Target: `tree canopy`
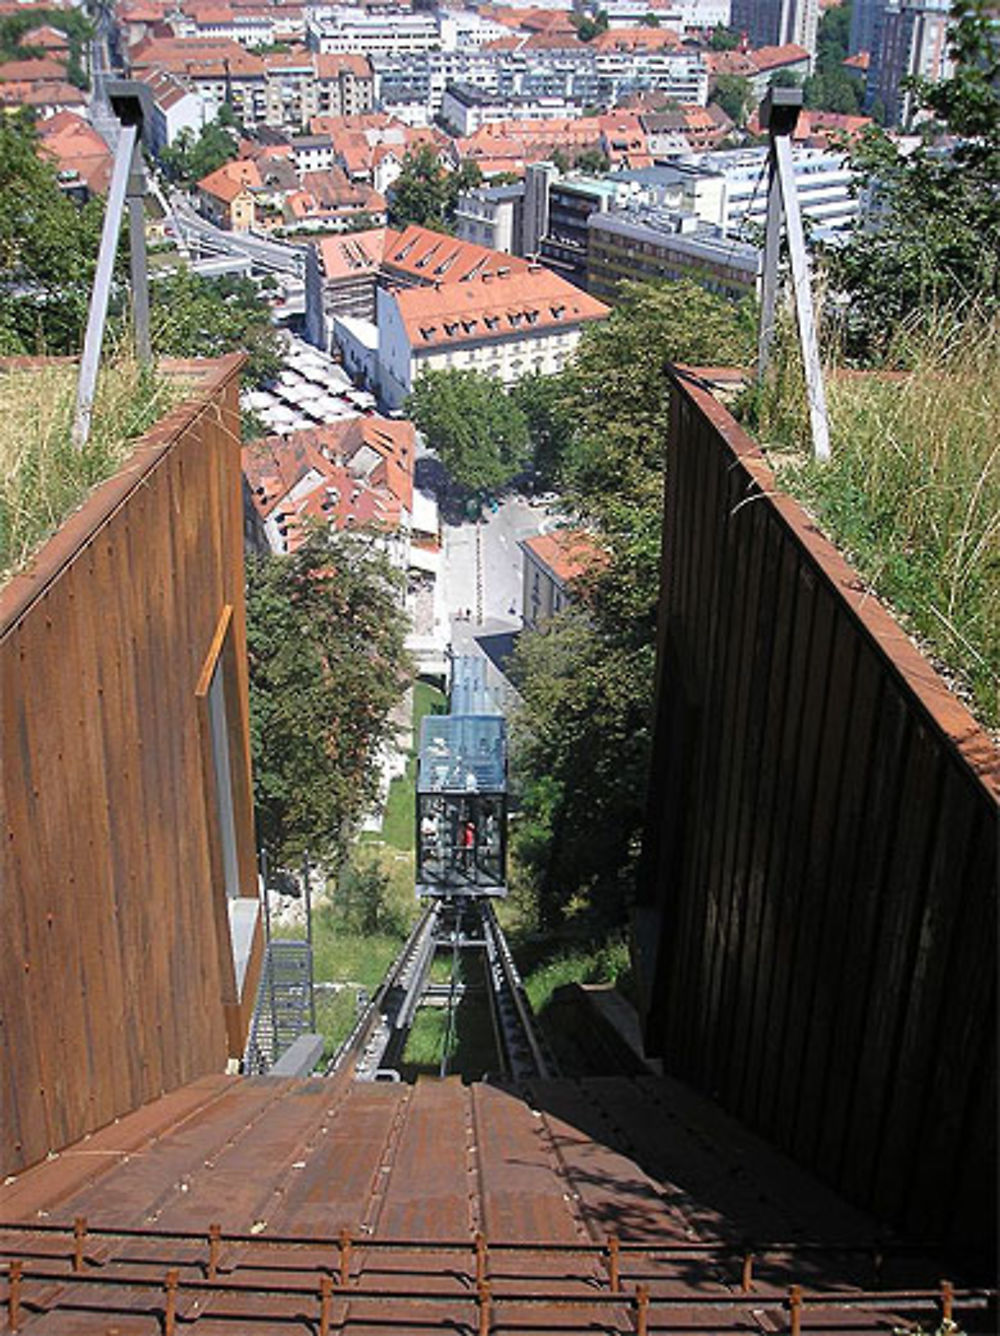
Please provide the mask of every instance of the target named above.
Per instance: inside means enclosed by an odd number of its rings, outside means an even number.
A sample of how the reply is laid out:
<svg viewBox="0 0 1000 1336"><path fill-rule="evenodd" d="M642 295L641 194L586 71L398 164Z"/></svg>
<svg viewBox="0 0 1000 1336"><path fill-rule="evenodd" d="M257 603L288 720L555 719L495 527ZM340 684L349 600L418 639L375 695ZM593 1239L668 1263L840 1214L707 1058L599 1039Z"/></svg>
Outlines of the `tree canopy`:
<svg viewBox="0 0 1000 1336"><path fill-rule="evenodd" d="M80 207L60 189L54 164L39 155L38 136L26 112L13 116L0 116L0 350L7 354L66 355L79 352L86 323L92 279L99 247L104 203L95 199Z"/></svg>
<svg viewBox="0 0 1000 1336"><path fill-rule="evenodd" d="M406 410L455 482L473 492L484 493L501 488L523 469L528 460L529 442L527 423L516 398L507 394L497 378L471 370L430 370L420 374L406 403Z"/></svg>
<svg viewBox="0 0 1000 1336"><path fill-rule="evenodd" d="M307 849L318 859L335 860L342 854L351 829L374 799L378 781L377 750L389 734L390 714L408 679L399 579L384 555L366 537L326 529L315 533L293 556L251 555L247 563L247 629L250 682L251 732L258 837L275 863L289 864Z"/></svg>
<svg viewBox="0 0 1000 1336"><path fill-rule="evenodd" d="M833 289L843 295L837 310L848 353L858 359L880 355L901 321L916 312L972 302L988 313L1000 303L1000 112L1000 35L984 0L959 0L954 9L950 38L955 67L951 77L936 84L916 81L914 87L922 107L936 119L924 125L925 140L916 150L905 154L881 129L869 129L851 154L871 206L869 224L855 230L847 244L827 253L826 263ZM950 138L941 143L941 130Z"/></svg>
<svg viewBox="0 0 1000 1336"><path fill-rule="evenodd" d="M181 130L173 145L164 147L159 156L159 163L168 179L186 188L192 187L195 183L238 156L238 142L234 130L220 123L221 118L204 126L197 138L188 127Z"/></svg>
<svg viewBox="0 0 1000 1336"><path fill-rule="evenodd" d="M157 279L150 286L153 345L156 354L189 357L213 357L232 351L245 351L250 358L243 379L257 385L277 374L281 360L278 338L271 320L269 308L250 279L229 277L207 278L184 269Z"/></svg>
<svg viewBox="0 0 1000 1336"><path fill-rule="evenodd" d="M523 701L514 721L512 770L520 786L523 817L514 840L518 859L537 893L540 919L550 926L582 897L599 924L621 922L638 852L648 755L663 498L663 473L669 397L666 363L674 359L706 364L743 363L753 355L753 315L689 282L627 286L609 320L586 330L573 362L548 390L552 396L529 421L536 450L545 439L548 475L560 478L569 511L605 555L576 586L576 607L552 619L543 633L521 636L511 667Z"/></svg>
<svg viewBox="0 0 1000 1336"><path fill-rule="evenodd" d="M448 230L453 222L459 195L481 184L483 177L478 165L473 162L465 162L456 170L448 172L432 144L424 143L407 152L403 160L401 173L390 189L389 218L392 227L401 228L411 223L444 231Z"/></svg>
<svg viewBox="0 0 1000 1336"><path fill-rule="evenodd" d="M861 109L864 83L844 69L843 62L848 57L852 5L850 0L842 4L824 10L817 31L817 47L814 71L804 82L804 102L807 107L845 114L857 114Z"/></svg>
<svg viewBox="0 0 1000 1336"><path fill-rule="evenodd" d="M67 66L67 82L85 90L89 85L85 64L86 45L92 35L92 25L80 9L44 8L32 8L22 13L10 13L0 16L0 61L21 60L44 56L45 50L25 43L24 38L31 31L44 26L52 27L66 35L69 47Z"/></svg>
<svg viewBox="0 0 1000 1336"><path fill-rule="evenodd" d="M722 74L717 77L710 101L716 103L737 126L744 128L755 104L755 96L752 83L742 76Z"/></svg>

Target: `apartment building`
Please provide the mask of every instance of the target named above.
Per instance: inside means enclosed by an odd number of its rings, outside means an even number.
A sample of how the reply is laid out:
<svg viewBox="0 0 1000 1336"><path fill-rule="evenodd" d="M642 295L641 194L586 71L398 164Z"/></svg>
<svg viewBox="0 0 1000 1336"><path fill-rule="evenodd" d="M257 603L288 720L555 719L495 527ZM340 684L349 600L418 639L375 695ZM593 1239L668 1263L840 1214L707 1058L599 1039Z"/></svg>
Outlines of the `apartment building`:
<svg viewBox="0 0 1000 1336"><path fill-rule="evenodd" d="M137 78L156 73L168 74L201 100L204 120L212 119L220 106L227 102L249 130L264 126L301 132L318 115L351 115L368 113L374 107L375 91L370 65L364 57L348 54L322 54L307 51L268 53L265 57L246 50L232 40L220 38L174 39L155 38L139 44L130 55L132 70Z"/></svg>
<svg viewBox="0 0 1000 1336"><path fill-rule="evenodd" d="M949 0L890 0L876 17L871 55L867 79L866 98L870 106L878 99L885 109L887 124L907 129L911 127L917 107L916 95L906 82L909 78L921 78L935 82L947 77L953 68L948 49Z"/></svg>
<svg viewBox="0 0 1000 1336"><path fill-rule="evenodd" d="M320 17L310 18L307 27L307 41L310 48L322 53L353 53L367 56L389 54L409 54L429 51L442 46L441 22L435 13L400 8L382 12L371 12L365 9L344 7L327 11Z"/></svg>
<svg viewBox="0 0 1000 1336"><path fill-rule="evenodd" d="M401 407L420 374L427 369L469 369L489 374L509 386L528 373L553 374L563 369L587 324L606 317L609 308L542 267L532 265L527 272L515 273L504 264L470 281L423 288L377 289L378 383L382 400L392 411Z"/></svg>
<svg viewBox="0 0 1000 1336"><path fill-rule="evenodd" d="M150 153L155 157L165 148L172 146L183 131L196 138L205 124L205 103L177 77L160 70L147 69L140 76L140 80L150 90L151 100L148 113L143 122L143 142Z"/></svg>
<svg viewBox="0 0 1000 1336"><path fill-rule="evenodd" d="M515 255L523 255L524 182L481 188L460 194L455 217L456 235L461 239L493 250Z"/></svg>
<svg viewBox="0 0 1000 1336"><path fill-rule="evenodd" d="M440 117L452 133L459 137L468 137L485 125L516 119L550 120L565 119L574 115L578 108L563 96L507 96L466 84L448 84L443 95Z"/></svg>

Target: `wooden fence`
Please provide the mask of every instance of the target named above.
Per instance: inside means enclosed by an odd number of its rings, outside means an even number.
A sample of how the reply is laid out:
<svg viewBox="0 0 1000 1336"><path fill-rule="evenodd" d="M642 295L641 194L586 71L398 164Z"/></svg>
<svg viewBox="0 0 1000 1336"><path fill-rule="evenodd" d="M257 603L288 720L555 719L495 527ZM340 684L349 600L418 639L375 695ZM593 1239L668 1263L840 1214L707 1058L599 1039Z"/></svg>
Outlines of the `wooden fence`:
<svg viewBox="0 0 1000 1336"><path fill-rule="evenodd" d="M0 952L0 1173L13 1172L171 1089L223 1065L240 1050L248 997L255 987L261 943L255 939L240 993L230 944L226 890L220 871L218 799L206 759L207 703L195 693L213 651L225 670L228 736L239 896L256 896L247 721L237 356L187 367L200 381L191 398L149 434L123 469L100 488L45 546L31 570L0 590L0 812L2 820Z"/></svg>
<svg viewBox="0 0 1000 1336"><path fill-rule="evenodd" d="M690 1081L853 1199L913 1234L989 1253L996 1229L997 750L852 570L794 502L779 493L760 452L696 376L677 371L668 452L654 757L638 920L649 1050L662 1054L668 1071Z"/></svg>

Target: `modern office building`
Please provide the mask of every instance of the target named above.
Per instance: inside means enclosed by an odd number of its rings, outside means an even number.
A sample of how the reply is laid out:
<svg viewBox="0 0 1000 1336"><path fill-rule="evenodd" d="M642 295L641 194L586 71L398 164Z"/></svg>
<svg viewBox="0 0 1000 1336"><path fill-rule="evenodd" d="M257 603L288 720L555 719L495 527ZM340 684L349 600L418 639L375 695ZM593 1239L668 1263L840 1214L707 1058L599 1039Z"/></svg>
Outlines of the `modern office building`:
<svg viewBox="0 0 1000 1336"><path fill-rule="evenodd" d="M587 291L604 302L615 302L621 281L690 280L726 298L737 300L755 294L762 257L757 247L724 235L718 227L701 222L695 216L654 209L635 209L620 213L592 214L588 224Z"/></svg>

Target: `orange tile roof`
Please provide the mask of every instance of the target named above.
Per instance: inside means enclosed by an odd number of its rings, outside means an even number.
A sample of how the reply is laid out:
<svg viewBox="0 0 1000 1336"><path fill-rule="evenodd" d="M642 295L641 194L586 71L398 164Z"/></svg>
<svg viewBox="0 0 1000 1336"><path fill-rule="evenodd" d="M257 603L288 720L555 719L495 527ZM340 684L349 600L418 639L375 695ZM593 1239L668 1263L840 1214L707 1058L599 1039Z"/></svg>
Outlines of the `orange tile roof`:
<svg viewBox="0 0 1000 1336"><path fill-rule="evenodd" d="M847 58L841 62L844 67L850 70L854 70L865 72L869 69L871 57L869 52L865 51L861 51Z"/></svg>
<svg viewBox="0 0 1000 1336"><path fill-rule="evenodd" d="M247 188L261 189L262 182L257 164L253 160L239 159L224 165L200 180L197 184L200 190L226 203L230 203Z"/></svg>
<svg viewBox="0 0 1000 1336"><path fill-rule="evenodd" d="M29 83L50 82L64 82L66 78L66 66L65 62L46 57L35 59L16 60L0 63L0 82L25 82Z"/></svg>
<svg viewBox="0 0 1000 1336"><path fill-rule="evenodd" d="M751 77L760 71L750 56L741 51L703 51L702 59L710 75L730 74L742 77Z"/></svg>
<svg viewBox="0 0 1000 1336"><path fill-rule="evenodd" d="M364 55L349 53L319 53L316 57L316 76L321 79L336 78L340 72L348 72L359 78L369 78L373 75L370 63Z"/></svg>
<svg viewBox="0 0 1000 1336"><path fill-rule="evenodd" d="M45 24L24 33L20 45L28 47L36 47L51 51L68 51L70 43L65 33L52 27L51 25Z"/></svg>
<svg viewBox="0 0 1000 1336"><path fill-rule="evenodd" d="M442 283L450 286L474 278L486 270L496 271L498 267L505 266L513 273L526 273L529 267L528 261L416 225L409 225L401 234L387 233L383 264L388 276L404 274L425 284Z"/></svg>
<svg viewBox="0 0 1000 1336"><path fill-rule="evenodd" d="M523 540L522 544L563 586L585 574L606 559L606 555L590 534L578 529L563 528Z"/></svg>
<svg viewBox="0 0 1000 1336"><path fill-rule="evenodd" d="M336 237L323 238L318 244L325 277L334 280L378 272L388 237L398 235L385 228L377 228Z"/></svg>
<svg viewBox="0 0 1000 1336"><path fill-rule="evenodd" d="M749 57L759 72L809 60L809 52L804 48L792 42L778 46L765 46L750 52Z"/></svg>
<svg viewBox="0 0 1000 1336"><path fill-rule="evenodd" d="M636 27L634 28L611 28L597 35L589 45L594 49L604 52L619 50L624 51L655 51L680 48L681 38L677 32L668 28Z"/></svg>
<svg viewBox="0 0 1000 1336"><path fill-rule="evenodd" d="M100 194L106 191L110 180L112 157L110 150L101 135L81 116L67 109L39 123L40 151L54 161L59 171L76 171L92 193Z"/></svg>
<svg viewBox="0 0 1000 1336"><path fill-rule="evenodd" d="M396 290L394 295L410 345L415 349L450 346L567 327L608 316L609 308L549 270L532 265L528 272L482 278L468 283L446 283L441 286Z"/></svg>
<svg viewBox="0 0 1000 1336"><path fill-rule="evenodd" d="M306 517L332 521L339 525L374 523L396 528L403 510L412 511L416 438L413 424L405 420L390 420L377 415L367 415L279 436L269 436L245 446L242 451L243 468L256 508L263 519L284 512L284 524L295 529L295 546L302 542ZM288 495L297 487L301 494L294 502ZM294 550L290 533L285 535L290 549ZM312 485L301 489L312 474Z"/></svg>

